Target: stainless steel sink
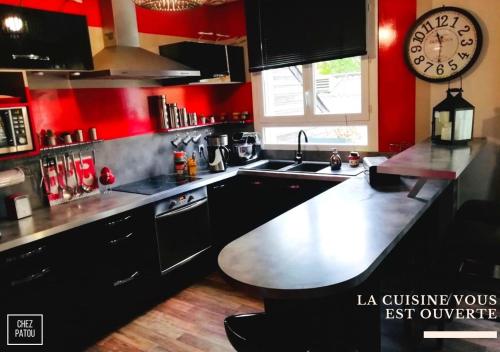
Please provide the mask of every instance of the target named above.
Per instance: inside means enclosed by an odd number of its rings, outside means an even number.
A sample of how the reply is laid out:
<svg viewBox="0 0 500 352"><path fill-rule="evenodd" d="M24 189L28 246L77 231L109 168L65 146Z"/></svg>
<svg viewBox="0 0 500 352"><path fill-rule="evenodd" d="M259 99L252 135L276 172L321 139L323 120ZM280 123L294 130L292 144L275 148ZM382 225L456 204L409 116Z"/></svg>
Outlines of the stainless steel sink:
<svg viewBox="0 0 500 352"><path fill-rule="evenodd" d="M323 169L329 166L329 163L325 162L319 162L305 161L300 164L296 164L296 163L292 161L280 160L269 160L265 162L248 168L246 170L255 170L285 172L300 172L313 173Z"/></svg>
<svg viewBox="0 0 500 352"><path fill-rule="evenodd" d="M286 169L287 172L316 172L325 168L329 166L329 163L319 162L302 162L301 164L297 164L297 165Z"/></svg>
<svg viewBox="0 0 500 352"><path fill-rule="evenodd" d="M278 170L295 164L291 161L273 160L270 160L262 164L247 168L250 170Z"/></svg>

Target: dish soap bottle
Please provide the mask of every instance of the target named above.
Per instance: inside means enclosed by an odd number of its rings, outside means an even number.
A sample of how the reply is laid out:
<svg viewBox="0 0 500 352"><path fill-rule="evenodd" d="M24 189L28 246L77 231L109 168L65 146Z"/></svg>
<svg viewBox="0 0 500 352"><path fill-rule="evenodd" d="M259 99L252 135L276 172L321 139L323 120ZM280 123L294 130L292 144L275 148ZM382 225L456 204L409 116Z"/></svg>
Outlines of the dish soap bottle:
<svg viewBox="0 0 500 352"><path fill-rule="evenodd" d="M342 160L336 148L333 148L332 150L332 154L330 158L330 162L331 170L336 171L341 169L342 165Z"/></svg>

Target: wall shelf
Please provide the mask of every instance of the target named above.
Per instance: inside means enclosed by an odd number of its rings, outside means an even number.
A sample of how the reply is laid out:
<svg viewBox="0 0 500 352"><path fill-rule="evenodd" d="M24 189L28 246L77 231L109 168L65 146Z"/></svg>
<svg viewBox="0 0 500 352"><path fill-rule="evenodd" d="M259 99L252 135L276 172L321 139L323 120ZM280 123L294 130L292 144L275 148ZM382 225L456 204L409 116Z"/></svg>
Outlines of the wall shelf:
<svg viewBox="0 0 500 352"><path fill-rule="evenodd" d="M103 139L93 141L77 142L69 144L64 144L53 146L45 146L40 148L40 152L42 153L59 152L69 150L74 148L78 148L90 146L99 143L103 142Z"/></svg>
<svg viewBox="0 0 500 352"><path fill-rule="evenodd" d="M194 126L189 126L177 128L167 129L162 129L158 130L158 133L164 133L179 132L183 131L209 127L229 125L245 125L252 124L254 120L242 120L240 121L233 121L221 122L202 124Z"/></svg>

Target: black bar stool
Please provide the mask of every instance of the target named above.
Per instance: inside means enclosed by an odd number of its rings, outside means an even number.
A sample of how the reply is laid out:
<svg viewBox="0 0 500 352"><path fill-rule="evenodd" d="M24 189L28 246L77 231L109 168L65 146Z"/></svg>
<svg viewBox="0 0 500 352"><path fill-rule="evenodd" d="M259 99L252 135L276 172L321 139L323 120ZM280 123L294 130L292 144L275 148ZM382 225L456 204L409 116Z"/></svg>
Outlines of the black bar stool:
<svg viewBox="0 0 500 352"><path fill-rule="evenodd" d="M253 313L251 314L246 314L234 315L227 317L224 321L224 325L227 336L232 346L239 352L253 352L266 351L266 340L268 335L267 322L265 313Z"/></svg>
<svg viewBox="0 0 500 352"><path fill-rule="evenodd" d="M253 313L249 314L231 315L224 320L224 326L228 339L233 347L239 352L276 352L280 351L293 352L299 352L320 351L320 350L309 347L307 342L301 341L300 334L292 331L293 329L286 326L286 323L274 321L272 324L270 317L265 313Z"/></svg>

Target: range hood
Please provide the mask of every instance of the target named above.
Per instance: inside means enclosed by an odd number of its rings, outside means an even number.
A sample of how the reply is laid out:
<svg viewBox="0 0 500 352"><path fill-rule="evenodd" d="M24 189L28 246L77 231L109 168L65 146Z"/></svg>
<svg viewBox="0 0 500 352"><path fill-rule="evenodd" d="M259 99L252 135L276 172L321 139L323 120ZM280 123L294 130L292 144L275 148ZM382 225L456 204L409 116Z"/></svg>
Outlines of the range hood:
<svg viewBox="0 0 500 352"><path fill-rule="evenodd" d="M201 76L200 72L173 60L166 58L144 49L139 46L139 35L137 23L135 5L132 0L100 0L106 47L93 57L94 65L94 71L81 72L77 78L122 79L175 79Z"/></svg>

